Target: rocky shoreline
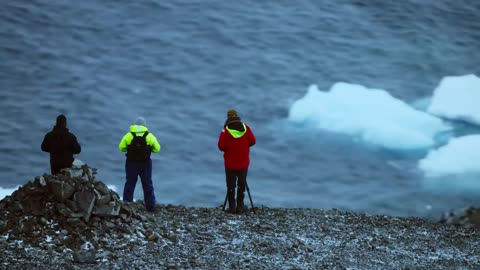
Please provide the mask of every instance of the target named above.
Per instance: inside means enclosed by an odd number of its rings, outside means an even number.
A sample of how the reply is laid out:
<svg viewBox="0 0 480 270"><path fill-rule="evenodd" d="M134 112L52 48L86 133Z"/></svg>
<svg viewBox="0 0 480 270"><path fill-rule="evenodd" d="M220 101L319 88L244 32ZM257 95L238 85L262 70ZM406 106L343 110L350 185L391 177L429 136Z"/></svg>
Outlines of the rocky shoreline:
<svg viewBox="0 0 480 270"><path fill-rule="evenodd" d="M336 210L259 208L254 213L250 211L240 215L225 214L220 208L201 208L167 205L159 205L154 213L145 212L142 201L128 204L121 202L115 192L104 188L104 184L93 178L94 170L85 165L65 172L60 176L44 175L25 185L11 195L0 201L0 247L3 251L0 261L0 269L480 269L480 237L474 208L468 208L469 218L454 217L450 215L439 223L418 218L406 218L361 214Z"/></svg>

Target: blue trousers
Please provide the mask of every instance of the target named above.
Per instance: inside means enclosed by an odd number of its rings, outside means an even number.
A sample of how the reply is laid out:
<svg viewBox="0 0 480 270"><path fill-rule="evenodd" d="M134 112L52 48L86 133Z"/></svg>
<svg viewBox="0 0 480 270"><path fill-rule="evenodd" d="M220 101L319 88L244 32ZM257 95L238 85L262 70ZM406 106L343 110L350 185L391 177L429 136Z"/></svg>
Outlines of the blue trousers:
<svg viewBox="0 0 480 270"><path fill-rule="evenodd" d="M152 160L143 162L131 161L126 161L125 165L126 177L126 182L124 188L123 196L123 200L127 202L132 202L135 188L139 175L141 180L144 196L144 200L146 207L147 211L154 211L155 209L156 202L152 180Z"/></svg>

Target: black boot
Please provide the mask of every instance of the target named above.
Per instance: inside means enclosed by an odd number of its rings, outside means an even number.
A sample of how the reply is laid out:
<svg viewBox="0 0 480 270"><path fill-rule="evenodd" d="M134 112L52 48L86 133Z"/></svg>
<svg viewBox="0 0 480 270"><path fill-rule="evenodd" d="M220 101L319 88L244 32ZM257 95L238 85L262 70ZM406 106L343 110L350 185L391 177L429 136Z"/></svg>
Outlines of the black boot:
<svg viewBox="0 0 480 270"><path fill-rule="evenodd" d="M234 213L236 212L235 197L235 190L228 190L227 194L228 198L229 208L227 211L227 213L235 214Z"/></svg>
<svg viewBox="0 0 480 270"><path fill-rule="evenodd" d="M246 212L247 208L246 209L243 203L243 199L242 201L237 201L237 204L236 213L239 214Z"/></svg>
<svg viewBox="0 0 480 270"><path fill-rule="evenodd" d="M240 189L237 193L237 205L236 212L239 214L243 213L247 210L246 209L244 205L244 191L243 193Z"/></svg>

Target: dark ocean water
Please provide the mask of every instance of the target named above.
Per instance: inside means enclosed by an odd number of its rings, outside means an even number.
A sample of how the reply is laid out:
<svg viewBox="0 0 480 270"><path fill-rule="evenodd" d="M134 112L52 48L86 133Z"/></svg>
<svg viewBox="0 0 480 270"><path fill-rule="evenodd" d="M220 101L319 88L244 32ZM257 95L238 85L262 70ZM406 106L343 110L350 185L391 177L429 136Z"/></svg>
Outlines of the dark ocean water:
<svg viewBox="0 0 480 270"><path fill-rule="evenodd" d="M309 85L314 84L327 91L335 82L348 82L386 90L396 98L412 104L431 95L442 78L455 75L480 74L480 57L478 53L480 42L480 2L470 1L284 1L92 1L69 2L53 1L5 1L0 4L0 120L0 187L13 188L49 171L48 155L39 149L43 137L53 126L57 114L67 114L70 130L76 134L83 148L78 158L99 170L97 178L122 191L124 180L124 155L117 150L118 143L138 115L142 115L162 146L161 152L154 157L154 180L158 202L195 206L217 206L224 202L225 186L222 154L217 150L217 140L228 108L236 108L243 120L251 126L257 138L257 144L252 150L248 181L255 204L276 207L336 208L378 214L433 217L445 210L480 203L478 194L432 190L422 184L423 177L416 168L418 160L428 151L393 151L369 146L347 136L294 125L287 118L293 102L304 96ZM459 133L477 132L478 128L460 124ZM137 185L137 198L142 198L141 185Z"/></svg>

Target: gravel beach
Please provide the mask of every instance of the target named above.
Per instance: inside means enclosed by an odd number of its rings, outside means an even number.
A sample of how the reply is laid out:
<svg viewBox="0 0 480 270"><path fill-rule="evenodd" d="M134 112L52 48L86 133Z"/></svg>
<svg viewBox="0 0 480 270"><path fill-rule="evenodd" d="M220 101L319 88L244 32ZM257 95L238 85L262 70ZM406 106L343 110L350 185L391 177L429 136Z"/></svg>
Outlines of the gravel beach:
<svg viewBox="0 0 480 270"><path fill-rule="evenodd" d="M480 238L476 229L470 229L413 218L399 218L383 216L372 216L334 210L306 209L284 209L258 208L256 212L239 215L226 214L219 208L194 208L160 205L154 214L140 211L137 231L111 234L95 252L95 263L75 263L72 258L73 251L59 243L53 248L35 248L15 240L2 237L0 243L3 253L0 262L1 269L480 269L480 257L478 253Z"/></svg>
<svg viewBox="0 0 480 270"><path fill-rule="evenodd" d="M142 201L126 203L100 180L94 178L95 170L84 165L67 171L60 175L48 175L38 176L0 201L0 269L241 269L480 269L480 257L478 253L480 245L480 210L472 207L456 216L452 214L437 221L413 218L373 215L335 210L257 207L240 214L228 214L219 207L205 208L159 204L153 213L146 211Z"/></svg>

